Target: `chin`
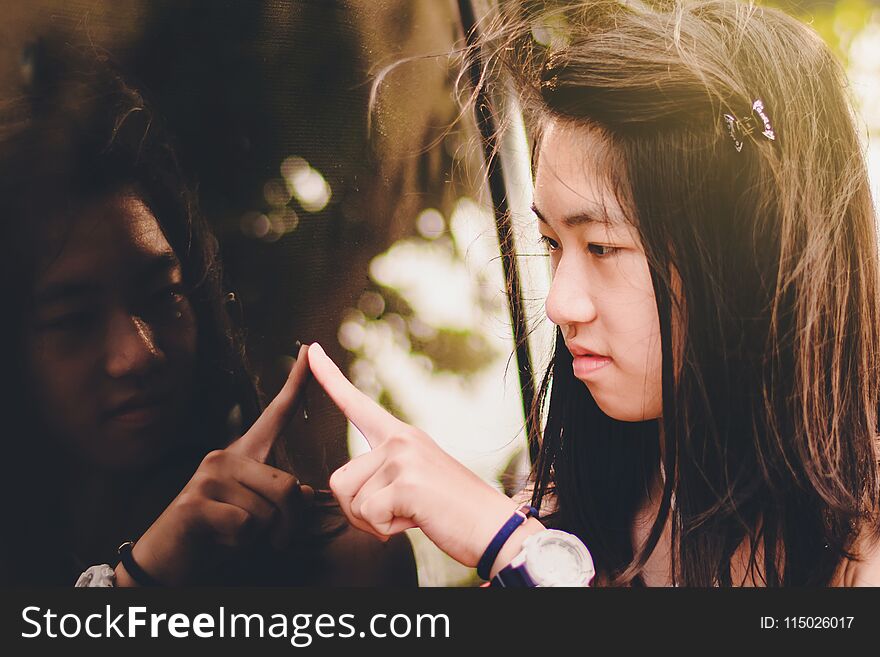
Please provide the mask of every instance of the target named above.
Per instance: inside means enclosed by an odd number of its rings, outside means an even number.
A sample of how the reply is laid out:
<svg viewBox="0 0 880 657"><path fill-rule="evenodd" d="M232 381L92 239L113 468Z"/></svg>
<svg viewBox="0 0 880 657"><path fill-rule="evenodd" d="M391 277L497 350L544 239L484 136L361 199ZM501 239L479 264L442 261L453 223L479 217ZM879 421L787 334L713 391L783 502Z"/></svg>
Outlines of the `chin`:
<svg viewBox="0 0 880 657"><path fill-rule="evenodd" d="M101 443L102 449L95 445L89 451L88 457L95 465L105 469L117 471L138 470L152 466L164 459L172 449L174 442L173 438L174 434L167 426L155 426L146 428L107 431Z"/></svg>
<svg viewBox="0 0 880 657"><path fill-rule="evenodd" d="M609 412L600 406L604 413L613 419L624 422L640 422L649 419L638 414L630 413Z"/></svg>
<svg viewBox="0 0 880 657"><path fill-rule="evenodd" d="M624 422L640 422L648 420L657 419L661 416L661 412L656 412L646 411L644 407L634 408L621 404L617 404L605 402L594 396L596 402L602 412L613 419Z"/></svg>

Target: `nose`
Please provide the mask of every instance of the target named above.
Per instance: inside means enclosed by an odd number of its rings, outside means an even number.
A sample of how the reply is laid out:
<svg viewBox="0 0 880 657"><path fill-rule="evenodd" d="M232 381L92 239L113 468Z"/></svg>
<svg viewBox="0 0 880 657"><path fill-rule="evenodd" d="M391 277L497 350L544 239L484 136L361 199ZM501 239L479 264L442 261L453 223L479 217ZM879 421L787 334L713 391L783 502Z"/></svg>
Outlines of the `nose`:
<svg viewBox="0 0 880 657"><path fill-rule="evenodd" d="M124 311L115 314L110 321L106 341L106 371L113 378L144 374L164 360L165 356L157 345L153 329L141 318Z"/></svg>
<svg viewBox="0 0 880 657"><path fill-rule="evenodd" d="M553 275L549 292L545 303L545 307L548 318L556 325L562 327L569 325L575 326L595 320L597 314L597 310L591 294L587 273L582 270L577 260L563 257L560 261Z"/></svg>

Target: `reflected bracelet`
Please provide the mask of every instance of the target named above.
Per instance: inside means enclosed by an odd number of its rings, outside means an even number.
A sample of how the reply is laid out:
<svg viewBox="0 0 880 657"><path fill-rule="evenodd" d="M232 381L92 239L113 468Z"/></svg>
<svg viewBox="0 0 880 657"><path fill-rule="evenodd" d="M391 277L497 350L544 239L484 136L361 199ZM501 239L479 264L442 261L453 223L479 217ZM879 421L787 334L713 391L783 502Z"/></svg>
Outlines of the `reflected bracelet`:
<svg viewBox="0 0 880 657"><path fill-rule="evenodd" d="M130 577L139 585L143 587L158 587L162 585L140 567L134 559L132 552L135 543L131 541L126 541L118 547L117 551L121 562Z"/></svg>

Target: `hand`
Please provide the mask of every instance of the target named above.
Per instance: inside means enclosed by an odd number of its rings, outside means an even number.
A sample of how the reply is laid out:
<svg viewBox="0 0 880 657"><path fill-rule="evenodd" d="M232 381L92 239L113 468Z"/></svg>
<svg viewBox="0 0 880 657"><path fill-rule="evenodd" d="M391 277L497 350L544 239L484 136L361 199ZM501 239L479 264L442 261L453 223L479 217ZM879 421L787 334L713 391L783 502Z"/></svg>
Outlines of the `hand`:
<svg viewBox="0 0 880 657"><path fill-rule="evenodd" d="M225 449L209 452L185 487L135 545L133 553L136 562L149 574L163 584L178 584L186 581L199 569L218 564L237 548L249 544L258 538L268 536L275 547L282 547L288 540L299 510L312 499L313 492L308 486L301 486L291 474L265 464L273 444L289 422L296 409L300 391L307 377L307 346L302 346L297 361L280 392L248 431ZM131 582L121 565L117 569L117 579L125 583Z"/></svg>
<svg viewBox="0 0 880 657"><path fill-rule="evenodd" d="M308 349L309 364L315 378L349 420L358 428L370 444L371 451L354 459L334 472L330 480L330 487L351 524L384 540L391 535L412 527L419 527L439 548L464 565L475 566L496 532L510 518L517 506L510 498L493 488L439 447L427 434L395 418L350 383L316 342Z"/></svg>

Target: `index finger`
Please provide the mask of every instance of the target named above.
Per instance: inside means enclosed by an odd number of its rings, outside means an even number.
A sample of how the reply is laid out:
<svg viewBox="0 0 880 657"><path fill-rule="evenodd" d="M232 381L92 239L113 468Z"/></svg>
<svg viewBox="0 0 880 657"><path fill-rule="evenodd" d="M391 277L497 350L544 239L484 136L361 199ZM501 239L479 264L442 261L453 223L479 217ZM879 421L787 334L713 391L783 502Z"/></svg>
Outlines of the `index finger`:
<svg viewBox="0 0 880 657"><path fill-rule="evenodd" d="M380 406L376 402L353 385L326 354L318 343L312 343L308 353L309 364L314 377L346 417L354 424L367 440L373 449L384 441L395 429L399 429L403 423Z"/></svg>
<svg viewBox="0 0 880 657"><path fill-rule="evenodd" d="M264 463L268 457L273 444L288 424L298 408L309 373L307 353L309 349L307 345L302 345L292 368L285 383L280 391L246 433L226 448L230 452L251 458Z"/></svg>

